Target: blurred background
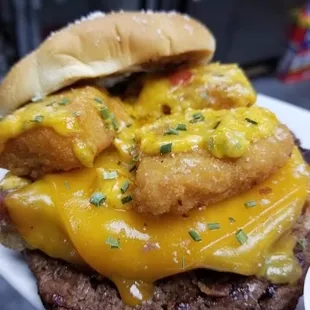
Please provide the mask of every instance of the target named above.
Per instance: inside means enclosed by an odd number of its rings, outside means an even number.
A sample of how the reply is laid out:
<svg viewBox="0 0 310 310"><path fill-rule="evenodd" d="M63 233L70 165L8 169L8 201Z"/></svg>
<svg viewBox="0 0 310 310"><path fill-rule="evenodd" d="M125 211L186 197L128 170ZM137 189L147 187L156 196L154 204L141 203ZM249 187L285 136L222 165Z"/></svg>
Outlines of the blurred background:
<svg viewBox="0 0 310 310"><path fill-rule="evenodd" d="M306 0L87 0L0 0L0 81L12 65L22 57L38 46L51 32L84 15L96 10L107 12L114 10L137 10L141 9L162 10L174 10L186 13L200 20L208 26L214 34L217 40L217 50L214 59L223 62L238 62L246 71L252 80L257 91L289 102L310 109L310 4L296 20L297 13L296 9L305 6ZM33 310L31 306L0 277L0 308L4 310L17 309Z"/></svg>
<svg viewBox="0 0 310 310"><path fill-rule="evenodd" d="M114 10L137 10L141 9L162 10L176 10L190 15L202 21L211 29L217 40L217 50L214 59L224 62L238 62L246 71L252 79L258 91L282 99L310 108L308 100L310 96L305 78L299 74L291 76L288 72L293 60L294 52L298 53L298 48L292 52L292 41L288 50L290 39L303 40L292 26L294 9L298 8L305 4L306 0L173 0L43 0L0 0L0 81L13 63L35 48L51 32L92 11L99 10L107 12ZM302 58L301 63L306 58L307 64L300 64L300 59L297 59L297 67L310 67L310 29L301 44L307 53L296 58ZM294 80L294 84L285 85L275 77L281 58L282 62L280 68L282 80ZM310 23L310 16L304 26ZM309 70L306 77L310 77Z"/></svg>

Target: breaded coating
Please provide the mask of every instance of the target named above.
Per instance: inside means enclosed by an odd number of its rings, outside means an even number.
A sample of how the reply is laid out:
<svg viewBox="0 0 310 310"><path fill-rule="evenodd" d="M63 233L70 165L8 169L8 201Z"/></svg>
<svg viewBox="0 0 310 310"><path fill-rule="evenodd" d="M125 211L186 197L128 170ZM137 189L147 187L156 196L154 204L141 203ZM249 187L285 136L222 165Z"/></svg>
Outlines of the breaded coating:
<svg viewBox="0 0 310 310"><path fill-rule="evenodd" d="M163 156L148 156L142 157L140 166L137 171L135 187L133 199L135 208L140 212L145 212L157 215L165 213L186 214L191 208L204 207L226 199L250 189L254 185L266 179L284 165L290 157L294 143L293 138L286 126L281 125L275 130L275 135L258 141L250 145L245 155L235 160L221 159L216 158L204 151L171 154Z"/></svg>
<svg viewBox="0 0 310 310"><path fill-rule="evenodd" d="M120 103L95 87L82 87L64 91L58 94L49 96L37 103L30 104L16 111L0 122L0 167L8 169L17 176L29 176L34 180L46 173L69 170L82 167L91 167L97 155L111 144L117 131L126 124L127 115Z"/></svg>
<svg viewBox="0 0 310 310"><path fill-rule="evenodd" d="M189 108L194 109L202 109L206 108L219 109L227 109L239 107L248 107L254 104L256 100L256 94L254 89L242 70L235 64L225 64L213 63L208 65L179 69L169 75L165 74L164 75L154 74L147 75L140 80L140 85L132 85L128 87L129 92L142 88L137 98L128 98L128 102L132 102L133 113L137 119L147 122L157 119L161 116L184 111Z"/></svg>

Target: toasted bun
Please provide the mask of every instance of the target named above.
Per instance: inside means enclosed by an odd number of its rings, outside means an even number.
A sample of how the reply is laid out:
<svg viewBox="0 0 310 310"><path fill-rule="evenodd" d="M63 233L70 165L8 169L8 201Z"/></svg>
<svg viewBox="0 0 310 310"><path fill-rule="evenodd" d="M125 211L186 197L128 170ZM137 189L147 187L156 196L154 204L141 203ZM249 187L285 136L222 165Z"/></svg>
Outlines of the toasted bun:
<svg viewBox="0 0 310 310"><path fill-rule="evenodd" d="M35 50L16 64L7 75L0 86L0 114L4 115L16 109L36 96L44 96L70 85L79 80L89 78L105 77L124 74L167 63L191 62L196 61L209 61L215 51L215 40L209 30L199 22L185 15L174 13L131 12L123 13L112 13L107 15L97 12L70 25L55 33L46 40Z"/></svg>

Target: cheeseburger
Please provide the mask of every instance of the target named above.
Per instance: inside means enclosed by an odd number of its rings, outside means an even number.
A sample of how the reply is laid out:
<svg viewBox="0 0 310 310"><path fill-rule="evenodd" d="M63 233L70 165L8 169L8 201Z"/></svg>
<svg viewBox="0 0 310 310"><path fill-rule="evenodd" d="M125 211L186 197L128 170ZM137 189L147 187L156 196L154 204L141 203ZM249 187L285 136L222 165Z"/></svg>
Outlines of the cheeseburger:
<svg viewBox="0 0 310 310"><path fill-rule="evenodd" d="M0 167L10 171L0 183L0 240L3 245L24 252L29 266L37 280L39 293L45 308L58 310L107 309L294 309L301 294L306 271L310 263L310 210L307 201L309 186L309 168L289 129L270 111L256 105L256 93L242 71L236 64L209 63L215 51L215 40L207 28L188 16L175 13L130 12L108 14L94 13L54 33L35 50L17 63L0 84Z"/></svg>

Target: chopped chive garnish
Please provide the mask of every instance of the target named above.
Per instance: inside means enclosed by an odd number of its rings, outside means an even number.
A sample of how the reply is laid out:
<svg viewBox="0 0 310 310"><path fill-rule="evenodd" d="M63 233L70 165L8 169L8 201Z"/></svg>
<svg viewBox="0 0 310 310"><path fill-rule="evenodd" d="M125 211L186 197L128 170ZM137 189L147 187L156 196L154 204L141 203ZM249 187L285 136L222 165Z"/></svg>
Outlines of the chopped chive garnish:
<svg viewBox="0 0 310 310"><path fill-rule="evenodd" d="M135 162L137 162L139 159L140 154L138 153L136 154L132 157L132 160Z"/></svg>
<svg viewBox="0 0 310 310"><path fill-rule="evenodd" d="M190 236L193 240L197 242L202 240L199 234L194 230L189 230L189 232L188 232Z"/></svg>
<svg viewBox="0 0 310 310"><path fill-rule="evenodd" d="M218 223L208 223L207 226L209 230L216 230L220 229L220 224Z"/></svg>
<svg viewBox="0 0 310 310"><path fill-rule="evenodd" d="M204 120L205 118L200 112L196 112L198 113L194 113L192 116L192 120L191 118L190 122L193 123L199 122Z"/></svg>
<svg viewBox="0 0 310 310"><path fill-rule="evenodd" d="M31 101L35 103L38 102L42 101L43 100L43 96L40 94L38 94L34 96L31 100Z"/></svg>
<svg viewBox="0 0 310 310"><path fill-rule="evenodd" d="M128 147L128 151L131 156L134 155L136 149L136 145L130 145L132 146Z"/></svg>
<svg viewBox="0 0 310 310"><path fill-rule="evenodd" d="M42 115L38 115L34 117L35 118L31 120L31 122L35 122L39 123L43 121L44 120L44 116Z"/></svg>
<svg viewBox="0 0 310 310"><path fill-rule="evenodd" d="M235 234L235 236L238 242L242 245L247 242L248 238L247 234L241 229L239 229Z"/></svg>
<svg viewBox="0 0 310 310"><path fill-rule="evenodd" d="M64 181L64 185L67 190L70 190L70 186L68 182L66 181Z"/></svg>
<svg viewBox="0 0 310 310"><path fill-rule="evenodd" d="M4 118L4 117L0 115L0 120L1 122Z"/></svg>
<svg viewBox="0 0 310 310"><path fill-rule="evenodd" d="M230 223L233 223L237 221L232 217L227 218L229 219Z"/></svg>
<svg viewBox="0 0 310 310"><path fill-rule="evenodd" d="M132 202L132 196L130 195L128 195L124 197L121 199L122 204L125 204L130 202L131 200Z"/></svg>
<svg viewBox="0 0 310 310"><path fill-rule="evenodd" d="M249 118L245 118L246 121L252 124L257 125L258 125L258 122L255 121Z"/></svg>
<svg viewBox="0 0 310 310"><path fill-rule="evenodd" d="M183 131L187 131L187 127L186 124L179 124L176 126L176 130Z"/></svg>
<svg viewBox="0 0 310 310"><path fill-rule="evenodd" d="M257 204L255 200L250 200L252 201L246 201L244 204L244 206L248 207L246 208L251 208L256 206Z"/></svg>
<svg viewBox="0 0 310 310"><path fill-rule="evenodd" d="M117 131L119 129L119 125L116 118L115 118L114 114L111 114L112 124L115 131Z"/></svg>
<svg viewBox="0 0 310 310"><path fill-rule="evenodd" d="M73 112L72 115L75 117L77 117L81 115L81 112L79 111L75 111L77 112Z"/></svg>
<svg viewBox="0 0 310 310"><path fill-rule="evenodd" d="M109 172L103 172L103 177L105 180L109 180L116 179L118 176L118 172L116 171L111 171Z"/></svg>
<svg viewBox="0 0 310 310"><path fill-rule="evenodd" d="M95 193L91 196L91 197L89 201L90 203L96 206L101 206L104 202L106 200L106 196L104 194L97 192Z"/></svg>
<svg viewBox="0 0 310 310"><path fill-rule="evenodd" d="M93 99L98 103L102 104L103 102L100 98L96 97Z"/></svg>
<svg viewBox="0 0 310 310"><path fill-rule="evenodd" d="M164 135L178 135L179 133L176 129L172 128L168 128L166 132L165 131Z"/></svg>
<svg viewBox="0 0 310 310"><path fill-rule="evenodd" d="M185 269L185 256L182 256L182 269Z"/></svg>
<svg viewBox="0 0 310 310"><path fill-rule="evenodd" d="M111 236L110 236L106 239L105 244L110 245L110 249L119 249L120 245L119 241L115 238Z"/></svg>
<svg viewBox="0 0 310 310"><path fill-rule="evenodd" d="M172 143L166 143L168 144L161 145L160 148L160 154L166 154L171 152L172 148Z"/></svg>
<svg viewBox="0 0 310 310"><path fill-rule="evenodd" d="M128 168L130 173L131 172L132 172L136 170L137 168L138 167L134 164L131 164Z"/></svg>
<svg viewBox="0 0 310 310"><path fill-rule="evenodd" d="M300 248L300 249L305 250L307 246L307 242L305 238L302 238L298 240L297 243Z"/></svg>
<svg viewBox="0 0 310 310"><path fill-rule="evenodd" d="M107 107L104 107L100 109L100 111L102 118L106 120L107 119L110 117L110 113Z"/></svg>
<svg viewBox="0 0 310 310"><path fill-rule="evenodd" d="M68 104L69 103L69 99L65 98L63 98L59 103L59 105L64 105L64 106Z"/></svg>
<svg viewBox="0 0 310 310"><path fill-rule="evenodd" d="M222 121L218 121L213 128L213 129L217 129L221 122Z"/></svg>
<svg viewBox="0 0 310 310"><path fill-rule="evenodd" d="M130 185L130 183L127 179L123 184L121 188L120 189L122 194L124 194L128 189Z"/></svg>

